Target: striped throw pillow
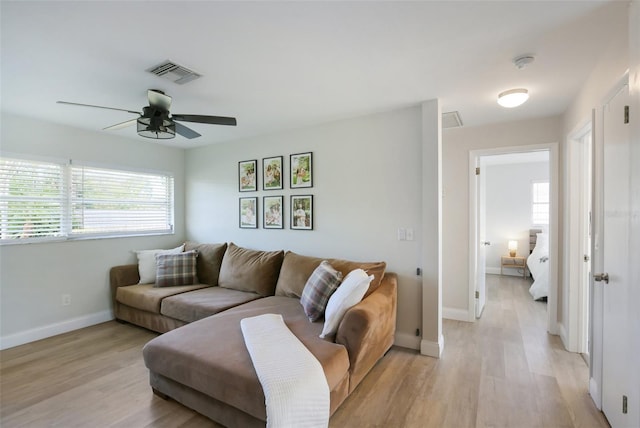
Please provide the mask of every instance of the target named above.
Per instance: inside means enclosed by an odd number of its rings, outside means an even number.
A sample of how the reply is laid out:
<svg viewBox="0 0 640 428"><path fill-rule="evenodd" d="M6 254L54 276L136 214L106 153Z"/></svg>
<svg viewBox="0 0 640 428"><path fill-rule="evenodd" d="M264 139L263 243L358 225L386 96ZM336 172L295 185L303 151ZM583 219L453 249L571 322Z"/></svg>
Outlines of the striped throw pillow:
<svg viewBox="0 0 640 428"><path fill-rule="evenodd" d="M329 298L341 283L342 277L342 273L333 268L329 262L325 260L315 269L305 284L300 301L309 320L313 322L323 316Z"/></svg>
<svg viewBox="0 0 640 428"><path fill-rule="evenodd" d="M198 282L196 267L196 260L199 253L195 250L173 254L156 254L156 260L157 264L156 281L154 287L162 287L197 284Z"/></svg>

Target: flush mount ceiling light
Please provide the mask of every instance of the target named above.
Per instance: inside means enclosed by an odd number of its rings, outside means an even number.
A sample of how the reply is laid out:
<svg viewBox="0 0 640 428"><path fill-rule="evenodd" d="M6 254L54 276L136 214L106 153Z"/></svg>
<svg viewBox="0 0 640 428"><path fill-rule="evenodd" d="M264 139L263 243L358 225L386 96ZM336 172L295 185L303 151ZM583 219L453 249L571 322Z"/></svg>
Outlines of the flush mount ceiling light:
<svg viewBox="0 0 640 428"><path fill-rule="evenodd" d="M527 89L520 88L518 89L513 89L503 92L498 95L498 104L506 108L511 108L516 107L521 105L528 100L529 96Z"/></svg>

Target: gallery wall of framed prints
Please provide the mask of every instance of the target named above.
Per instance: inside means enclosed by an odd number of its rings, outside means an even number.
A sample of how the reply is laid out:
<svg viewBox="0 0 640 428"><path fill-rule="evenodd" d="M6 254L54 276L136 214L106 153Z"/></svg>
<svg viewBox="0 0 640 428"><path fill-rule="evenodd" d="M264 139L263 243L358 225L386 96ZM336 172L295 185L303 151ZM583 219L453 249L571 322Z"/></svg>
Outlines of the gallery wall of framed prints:
<svg viewBox="0 0 640 428"><path fill-rule="evenodd" d="M238 188L240 193L251 192L262 192L262 208L259 207L260 196L245 196L239 197L238 214L240 228L247 229L259 229L260 217L262 217L262 229L286 229L285 212L289 217L288 223L291 230L313 230L313 194L295 194L296 189L302 189L306 191L313 186L313 152L308 152L289 154L289 176L285 172L285 156L264 157L260 163L257 159L238 161ZM287 181L291 191L288 198L289 208L285 211L285 194L271 194L278 190L285 190ZM259 182L263 185L260 191Z"/></svg>

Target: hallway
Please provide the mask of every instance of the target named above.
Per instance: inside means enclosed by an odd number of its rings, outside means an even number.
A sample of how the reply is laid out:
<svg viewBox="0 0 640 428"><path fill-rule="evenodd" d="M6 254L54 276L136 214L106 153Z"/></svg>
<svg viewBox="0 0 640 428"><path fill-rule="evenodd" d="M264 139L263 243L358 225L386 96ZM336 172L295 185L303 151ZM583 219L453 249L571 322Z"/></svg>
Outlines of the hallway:
<svg viewBox="0 0 640 428"><path fill-rule="evenodd" d="M595 406L588 394L588 368L580 355L565 351L560 338L546 333L546 303L534 301L528 292L531 280L514 276L487 275L487 301L482 318L475 323L443 320L445 342L444 351L440 360L419 356L415 351L394 347L336 413L331 420L331 427L354 426L356 420L359 426L405 427L608 427L608 423Z"/></svg>
<svg viewBox="0 0 640 428"><path fill-rule="evenodd" d="M476 331L471 333L479 340L482 351L482 363L479 392L477 421L476 426L541 426L545 427L574 426L608 426L602 414L597 411L588 394L588 368L580 355L566 352L559 336L550 335L546 332L547 320L547 303L534 301L528 291L531 281L517 277L487 275L488 297L483 316L476 325ZM449 345L464 347L465 336L461 334L453 344L449 340ZM447 322L446 332L456 331L456 327Z"/></svg>

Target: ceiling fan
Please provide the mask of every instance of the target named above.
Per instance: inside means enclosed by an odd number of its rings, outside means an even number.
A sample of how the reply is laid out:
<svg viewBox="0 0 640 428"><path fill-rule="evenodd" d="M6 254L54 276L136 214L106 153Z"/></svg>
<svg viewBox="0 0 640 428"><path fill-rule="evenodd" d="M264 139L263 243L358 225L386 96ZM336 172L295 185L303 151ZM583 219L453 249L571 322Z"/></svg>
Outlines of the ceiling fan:
<svg viewBox="0 0 640 428"><path fill-rule="evenodd" d="M139 115L139 117L104 128L104 130L115 130L124 128L136 124L138 134L144 137L156 139L169 139L174 138L176 133L186 138L191 139L202 136L199 133L178 122L187 122L235 126L237 125L236 119L232 117L198 115L184 114L170 114L169 110L171 105L172 98L162 91L155 89L151 89L147 91L148 97L149 105L144 107L142 112L124 109L85 104L62 101L57 101L57 103L63 104L98 108L121 111Z"/></svg>

